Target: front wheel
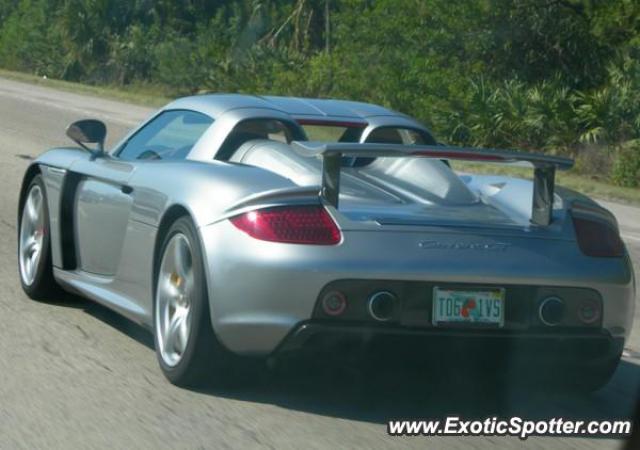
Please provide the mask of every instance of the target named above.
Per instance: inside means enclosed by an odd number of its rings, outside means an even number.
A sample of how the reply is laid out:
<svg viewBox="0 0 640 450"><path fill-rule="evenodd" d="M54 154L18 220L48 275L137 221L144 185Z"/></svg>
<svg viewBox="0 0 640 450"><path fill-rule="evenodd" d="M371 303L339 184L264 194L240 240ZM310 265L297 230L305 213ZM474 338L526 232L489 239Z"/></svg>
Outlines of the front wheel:
<svg viewBox="0 0 640 450"><path fill-rule="evenodd" d="M50 229L45 186L41 175L37 175L32 180L28 188L20 209L18 228L18 267L22 289L31 299L44 300L49 299L59 291L53 276L50 239Z"/></svg>
<svg viewBox="0 0 640 450"><path fill-rule="evenodd" d="M197 386L209 381L219 381L231 355L217 340L211 325L203 260L195 227L189 217L182 217L174 222L164 237L157 269L154 308L154 330L156 354L163 373L171 383L182 386Z"/></svg>

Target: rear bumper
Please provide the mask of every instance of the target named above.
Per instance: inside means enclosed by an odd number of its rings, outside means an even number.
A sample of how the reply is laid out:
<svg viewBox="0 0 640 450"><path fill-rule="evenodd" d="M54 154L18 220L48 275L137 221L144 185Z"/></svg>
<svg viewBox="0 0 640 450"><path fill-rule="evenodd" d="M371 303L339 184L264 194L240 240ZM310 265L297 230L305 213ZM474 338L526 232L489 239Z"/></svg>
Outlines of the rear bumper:
<svg viewBox="0 0 640 450"><path fill-rule="evenodd" d="M222 344L232 352L245 355L266 356L273 353L283 341L315 318L314 312L319 297L327 286L339 280L358 280L373 287L382 280L392 280L398 283L430 283L503 286L527 286L585 288L597 292L602 299L603 309L601 328L615 338L629 336L633 317L635 293L628 258L585 258L573 241L531 239L509 236L489 236L472 232L458 233L428 229L418 232L385 232L384 239L376 238L371 232L343 231L343 242L336 246L291 245L256 240L238 230L228 220L199 228L204 251L212 326ZM435 239L446 243L475 242L509 244L508 249L500 253L442 248L426 249L420 246L421 242ZM529 327L522 316L522 328ZM402 326L411 325L403 320Z"/></svg>
<svg viewBox="0 0 640 450"><path fill-rule="evenodd" d="M413 360L428 359L440 362L448 358L460 360L475 356L485 359L503 359L510 364L529 366L537 363L568 364L586 367L618 360L623 352L624 338L611 336L607 331L579 332L569 330L550 333L534 332L509 332L494 330L419 329L393 326L374 326L359 324L337 324L324 321L308 321L298 325L283 341L274 353L275 356L303 352L323 352L360 351L380 357L387 355Z"/></svg>

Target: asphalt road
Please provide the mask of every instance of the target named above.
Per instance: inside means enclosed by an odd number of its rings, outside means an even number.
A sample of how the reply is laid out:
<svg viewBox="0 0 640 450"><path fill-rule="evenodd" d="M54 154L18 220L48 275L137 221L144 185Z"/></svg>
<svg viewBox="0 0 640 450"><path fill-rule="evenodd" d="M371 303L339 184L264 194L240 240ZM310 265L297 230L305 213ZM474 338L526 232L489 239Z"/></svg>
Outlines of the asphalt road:
<svg viewBox="0 0 640 450"><path fill-rule="evenodd" d="M535 393L505 387L493 394L455 377L440 382L397 371L377 387L362 387L362 377L347 371L280 372L263 376L262 381L243 389L192 391L172 387L159 372L149 333L100 306L70 296L53 305L30 301L21 291L16 270L16 213L19 182L29 160L48 147L69 143L64 135L65 126L77 118L96 117L108 123L111 144L152 111L136 106L0 79L0 278L0 448L409 448L494 448L619 448L620 440L540 437L521 442L516 438L391 438L386 435L386 421L391 418L441 418L453 412L467 418L516 415L532 418L569 417L587 419L616 419L629 417L637 397L640 378L640 310L636 314L636 326L625 357L611 383L597 394L582 397ZM620 221L623 235L635 261L636 277L640 280L640 209L608 204Z"/></svg>

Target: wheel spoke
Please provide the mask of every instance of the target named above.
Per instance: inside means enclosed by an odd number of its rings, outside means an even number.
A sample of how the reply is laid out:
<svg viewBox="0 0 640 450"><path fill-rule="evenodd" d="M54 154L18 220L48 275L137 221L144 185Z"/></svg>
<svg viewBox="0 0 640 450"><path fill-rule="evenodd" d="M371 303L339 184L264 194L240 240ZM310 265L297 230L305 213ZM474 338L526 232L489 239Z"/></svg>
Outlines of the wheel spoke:
<svg viewBox="0 0 640 450"><path fill-rule="evenodd" d="M185 311L184 316L179 325L178 330L180 354L184 353L188 339L188 334L189 330L188 323L188 311Z"/></svg>
<svg viewBox="0 0 640 450"><path fill-rule="evenodd" d="M34 197L33 207L34 209L34 221L33 219L34 224L38 225L40 224L42 213L41 215L42 205L42 195L41 197L39 190L38 192Z"/></svg>
<svg viewBox="0 0 640 450"><path fill-rule="evenodd" d="M166 276L163 282L164 295L168 298L166 300L169 305L174 306L177 298L180 293L176 286L171 282L170 276Z"/></svg>
<svg viewBox="0 0 640 450"><path fill-rule="evenodd" d="M29 278L32 278L34 275L35 264L35 260L32 255L26 258L26 265L25 270Z"/></svg>
<svg viewBox="0 0 640 450"><path fill-rule="evenodd" d="M31 268L32 266L32 262L31 258L27 256L24 260L23 264L24 268L24 271L27 278L31 278L31 274L32 270Z"/></svg>
<svg viewBox="0 0 640 450"><path fill-rule="evenodd" d="M35 247L37 243L34 237L30 236L23 244L23 247L24 251L27 256L31 256L32 255L34 251L34 247Z"/></svg>
<svg viewBox="0 0 640 450"><path fill-rule="evenodd" d="M35 200L34 199L34 195L29 195L27 202L25 206L27 212L28 218L32 224L36 222L37 218L37 214L35 205L34 204Z"/></svg>
<svg viewBox="0 0 640 450"><path fill-rule="evenodd" d="M175 339L175 334L171 332L171 328L169 325L164 331L164 335L163 348L164 352L168 353L172 353L174 351Z"/></svg>
<svg viewBox="0 0 640 450"><path fill-rule="evenodd" d="M191 263L190 252L188 246L189 245L185 242L185 238L182 237L177 240L175 249L174 258L174 268L177 274L185 281L187 277L187 272L189 272L191 267Z"/></svg>
<svg viewBox="0 0 640 450"><path fill-rule="evenodd" d="M187 340L181 341L180 330L185 319L185 315L179 310L178 310L171 319L166 331L165 342L165 350L175 352L181 354L184 349L183 343L185 345Z"/></svg>
<svg viewBox="0 0 640 450"><path fill-rule="evenodd" d="M193 294L195 282L192 268L189 268L184 275L184 281L183 294L187 303L189 304Z"/></svg>

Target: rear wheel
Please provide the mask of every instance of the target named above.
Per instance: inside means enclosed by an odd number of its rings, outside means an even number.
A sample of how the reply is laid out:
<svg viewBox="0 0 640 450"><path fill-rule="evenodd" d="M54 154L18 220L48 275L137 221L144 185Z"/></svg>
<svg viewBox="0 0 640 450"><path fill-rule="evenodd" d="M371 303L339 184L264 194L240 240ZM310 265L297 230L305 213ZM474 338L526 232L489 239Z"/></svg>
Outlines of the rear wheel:
<svg viewBox="0 0 640 450"><path fill-rule="evenodd" d="M217 341L211 325L203 259L198 241L195 227L189 217L182 217L173 223L163 240L156 275L156 285L154 307L154 331L156 352L159 363L164 374L171 383L182 386L197 386L209 381L221 381L223 370L229 365L230 353Z"/></svg>
<svg viewBox="0 0 640 450"><path fill-rule="evenodd" d="M21 206L19 218L18 253L18 266L21 284L24 291L30 298L40 300L49 299L60 291L54 279L51 259L50 230L46 193L41 175L37 175L31 181Z"/></svg>

